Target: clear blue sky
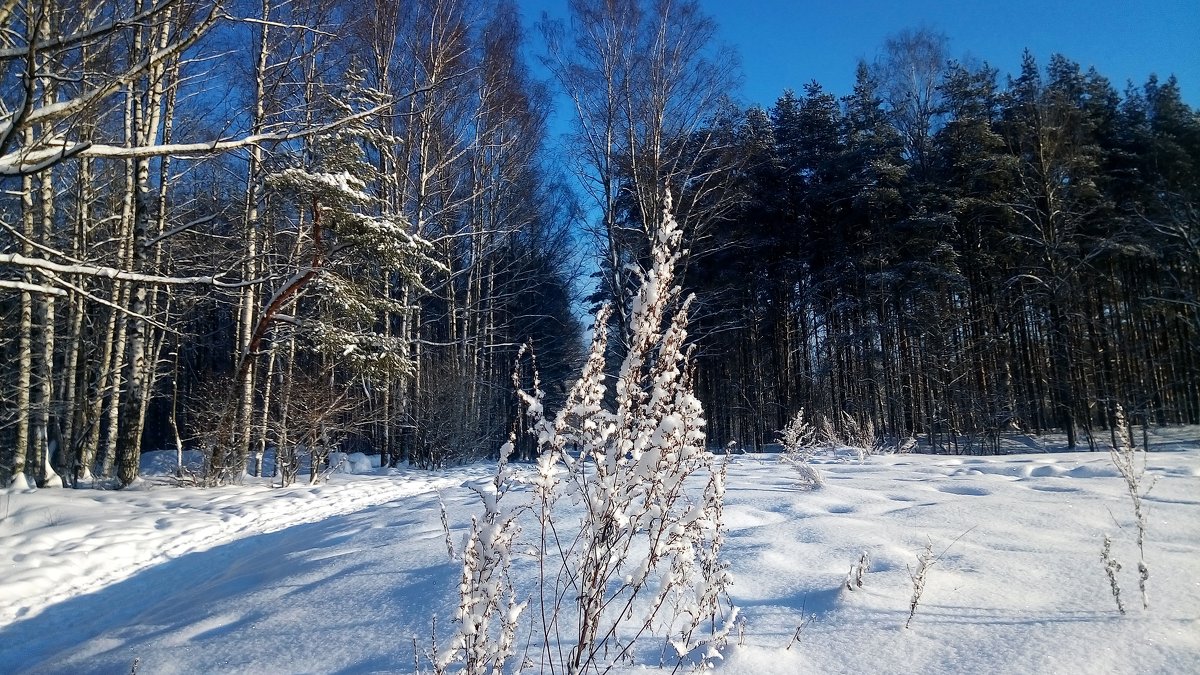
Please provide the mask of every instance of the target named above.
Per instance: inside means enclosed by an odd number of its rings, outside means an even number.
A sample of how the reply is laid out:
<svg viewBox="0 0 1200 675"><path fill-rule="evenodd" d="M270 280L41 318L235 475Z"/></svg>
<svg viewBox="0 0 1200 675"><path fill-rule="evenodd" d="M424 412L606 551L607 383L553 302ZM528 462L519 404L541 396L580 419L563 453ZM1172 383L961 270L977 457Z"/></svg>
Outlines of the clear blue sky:
<svg viewBox="0 0 1200 675"><path fill-rule="evenodd" d="M993 0L989 2L938 2L920 0L701 0L703 7L719 22L722 39L740 52L745 77L741 100L768 106L788 87L798 90L813 78L836 95L849 93L858 59L871 60L886 37L902 29L926 26L947 34L952 55L989 62L1003 75L1017 72L1023 50L1028 47L1043 66L1056 51L1087 67L1094 65L1121 92L1130 78L1140 86L1152 72L1164 79L1173 72L1179 79L1185 102L1200 108L1200 0L1139 2L1135 0ZM553 17L565 17L567 0L517 0L530 27L544 9ZM541 53L540 37L531 29L532 53Z"/></svg>

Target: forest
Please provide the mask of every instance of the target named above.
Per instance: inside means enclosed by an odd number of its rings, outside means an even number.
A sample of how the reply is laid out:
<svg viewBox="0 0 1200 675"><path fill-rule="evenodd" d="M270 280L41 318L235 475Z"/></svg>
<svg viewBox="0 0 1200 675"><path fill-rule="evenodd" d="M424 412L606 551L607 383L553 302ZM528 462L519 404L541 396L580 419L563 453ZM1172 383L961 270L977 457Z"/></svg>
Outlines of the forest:
<svg viewBox="0 0 1200 675"><path fill-rule="evenodd" d="M202 449L206 462L179 478L216 486L272 470L285 485L336 449L378 453L386 464L431 468L496 456L521 414L514 383L538 379L550 405L562 400L584 361L592 311L608 304L610 365L628 348L631 293L667 220L682 227L681 287L691 295L695 393L706 410L708 447L762 447L801 409L835 434L865 434L884 446L912 439L930 453L989 453L1005 434L1066 433L1070 447L1106 446L1121 408L1139 425L1200 424L1200 120L1173 77L1117 84L1061 55L1040 63L1027 52L1017 74L953 56L948 38L928 28L898 32L857 69L854 90L843 97L802 79L767 109L738 102L739 62L697 0L570 0L566 20L524 16L512 0L289 0L7 0L0 13L0 485L131 485L143 450ZM552 122L556 109L570 130L562 136Z"/></svg>

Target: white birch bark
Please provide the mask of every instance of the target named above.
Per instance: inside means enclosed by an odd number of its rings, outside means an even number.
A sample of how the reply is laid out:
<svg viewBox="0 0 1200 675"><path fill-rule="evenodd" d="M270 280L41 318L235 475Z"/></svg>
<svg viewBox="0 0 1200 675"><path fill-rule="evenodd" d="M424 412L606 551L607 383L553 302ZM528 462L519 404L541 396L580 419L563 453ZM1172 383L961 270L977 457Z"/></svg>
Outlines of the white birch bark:
<svg viewBox="0 0 1200 675"><path fill-rule="evenodd" d="M32 332L32 294L24 289L20 295L18 335L18 370L15 417L15 436L10 465L10 486L17 489L28 488L30 483L26 474L27 464L27 454L30 447L31 391L33 361ZM22 179L22 223L25 240L22 247L25 252L32 253L33 223L32 178L27 176ZM24 282L33 284L32 275L27 270ZM32 136L32 130L27 135Z"/></svg>
<svg viewBox="0 0 1200 675"><path fill-rule="evenodd" d="M55 305L55 295L45 294L40 299L39 325L38 334L41 347L38 364L38 398L32 421L32 451L37 467L36 471L39 487L63 487L62 481L51 464L50 426L54 403L54 362L56 330ZM54 193L52 169L39 176L41 192L42 226L41 241L50 241L53 233L54 211Z"/></svg>

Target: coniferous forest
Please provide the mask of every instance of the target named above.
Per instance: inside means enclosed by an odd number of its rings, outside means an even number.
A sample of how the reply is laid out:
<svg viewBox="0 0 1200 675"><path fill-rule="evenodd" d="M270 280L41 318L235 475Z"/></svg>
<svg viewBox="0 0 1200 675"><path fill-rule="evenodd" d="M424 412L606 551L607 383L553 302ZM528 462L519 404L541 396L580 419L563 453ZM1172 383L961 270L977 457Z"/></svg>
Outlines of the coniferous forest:
<svg viewBox="0 0 1200 675"><path fill-rule="evenodd" d="M136 481L143 449L202 449L206 462L191 479L217 485L269 469L288 483L334 449L367 451L425 468L496 455L520 416L513 381L533 382L534 362L517 354L528 343L548 403L560 401L582 365L591 310L608 303L614 368L628 336L628 298L670 207L683 230L682 289L694 295L689 332L710 447L768 444L799 408L837 433L866 433L885 445L915 438L928 452L993 453L1005 435L1061 432L1072 446L1107 445L1119 407L1141 424L1200 424L1200 118L1171 76L1121 84L1062 55L1040 62L1027 53L1017 73L958 58L948 38L928 29L899 32L858 68L853 91L835 93L802 78L765 110L732 97L741 72L698 2L571 0L566 20L525 18L512 1L172 0L14 0L0 5L0 485Z"/></svg>

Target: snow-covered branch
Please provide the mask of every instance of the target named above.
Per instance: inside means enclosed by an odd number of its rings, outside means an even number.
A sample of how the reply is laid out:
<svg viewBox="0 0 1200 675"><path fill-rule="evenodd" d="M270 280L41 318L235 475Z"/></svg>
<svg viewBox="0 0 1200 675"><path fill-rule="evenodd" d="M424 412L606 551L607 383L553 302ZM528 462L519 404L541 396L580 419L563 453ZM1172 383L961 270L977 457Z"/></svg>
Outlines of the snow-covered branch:
<svg viewBox="0 0 1200 675"><path fill-rule="evenodd" d="M58 274L78 275L152 284L169 285L206 285L221 288L238 288L262 283L262 279L251 280L236 282L223 280L216 276L166 276L141 273L123 270L107 266L80 264L63 265L41 258L28 257L20 254L0 254L0 265L9 265L17 267L38 269Z"/></svg>
<svg viewBox="0 0 1200 675"><path fill-rule="evenodd" d="M79 32L68 35L53 37L36 42L33 46L34 51L41 52L67 48L102 37L115 31L141 23L156 16L172 6L177 4L179 0L164 0L147 9L123 19L109 21ZM0 61L16 59L24 57L30 48L23 46L4 49L0 49Z"/></svg>
<svg viewBox="0 0 1200 675"><path fill-rule="evenodd" d="M33 284L24 282L0 279L0 288L3 288L45 295L50 295L62 297L68 294L61 289L39 284Z"/></svg>
<svg viewBox="0 0 1200 675"><path fill-rule="evenodd" d="M140 159L168 156L192 156L228 152L262 144L279 143L326 134L348 124L373 116L387 109L392 104L388 102L320 126L291 132L254 134L239 138L199 142L129 147L81 142L70 145L65 142L33 150L21 149L0 157L0 175L23 175L37 173L71 156L118 159Z"/></svg>
<svg viewBox="0 0 1200 675"><path fill-rule="evenodd" d="M32 106L32 91L27 88L21 110L11 119L0 124L0 151L5 151L18 132L35 124L50 124L83 111L96 102L115 93L143 74L183 52L197 42L219 19L219 3L214 3L209 12L186 36L155 51L105 82L74 98L47 104L37 107ZM15 175L32 172L25 158L30 149L17 151L18 162L14 165L10 153L0 159L0 174ZM33 83L34 59L37 53L36 44L23 50L29 63L26 67L26 82ZM68 155L82 152L72 148L60 150Z"/></svg>

